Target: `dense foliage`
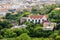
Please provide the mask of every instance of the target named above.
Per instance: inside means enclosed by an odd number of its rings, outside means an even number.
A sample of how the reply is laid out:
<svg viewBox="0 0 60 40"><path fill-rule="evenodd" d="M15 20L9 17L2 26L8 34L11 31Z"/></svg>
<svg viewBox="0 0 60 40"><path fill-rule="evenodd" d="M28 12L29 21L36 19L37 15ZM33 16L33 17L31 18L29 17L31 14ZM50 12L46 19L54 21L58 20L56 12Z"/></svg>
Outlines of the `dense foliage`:
<svg viewBox="0 0 60 40"><path fill-rule="evenodd" d="M52 22L56 22L59 23L60 21L60 10L54 10L50 12L49 17Z"/></svg>
<svg viewBox="0 0 60 40"><path fill-rule="evenodd" d="M7 20L1 21L0 22L0 39L6 40L4 39L11 40L60 40L60 10L55 10L55 8L59 7L60 9L60 6L58 5L48 5L50 6L46 5L42 5L45 6L41 9L37 8L38 9L34 8L30 11L32 12L25 11L21 12L20 11L16 13L18 14L7 13L5 17L3 18ZM16 22L18 22L16 23L20 25L19 22L20 22L20 18L23 17L27 17L30 13L33 14L39 14L44 15L44 14L49 16L49 19L48 20L52 22L56 22L57 24L56 28L53 32L53 30L43 30L42 27L43 27L42 24L37 23L39 24L35 24L32 22L25 22L24 24L28 26L25 28L19 28L11 29L11 28L13 25L11 23L12 20ZM9 29L8 30L8 28L9 28Z"/></svg>
<svg viewBox="0 0 60 40"><path fill-rule="evenodd" d="M0 21L0 30L6 28L11 28L13 26L10 21L6 20L2 21Z"/></svg>

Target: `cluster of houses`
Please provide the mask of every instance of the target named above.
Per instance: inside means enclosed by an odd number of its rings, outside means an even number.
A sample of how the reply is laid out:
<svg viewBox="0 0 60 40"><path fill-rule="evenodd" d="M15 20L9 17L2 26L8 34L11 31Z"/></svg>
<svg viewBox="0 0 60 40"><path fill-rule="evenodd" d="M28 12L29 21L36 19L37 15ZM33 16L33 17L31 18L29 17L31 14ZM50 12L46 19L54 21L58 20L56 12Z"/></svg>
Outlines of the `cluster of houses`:
<svg viewBox="0 0 60 40"><path fill-rule="evenodd" d="M20 20L21 24L22 23L26 20L28 22L32 21L35 25L36 24L38 23L43 25L43 29L46 30L52 30L56 27L56 23L51 22L48 20L48 16L46 15L30 15L27 17L22 17Z"/></svg>
<svg viewBox="0 0 60 40"><path fill-rule="evenodd" d="M7 0L3 1L5 0L0 0L0 17L3 16L5 16L7 12L15 12L19 10L23 11L21 10L25 9L26 11L26 9L30 11L32 8L32 6L36 6L39 5L39 7L43 7L39 4L54 4L59 3L59 0L55 1L57 0ZM21 23L25 21L26 20L28 22L32 21L34 23L42 23L43 25L43 29L46 30L53 30L56 25L56 23L49 22L48 17L47 15L30 15L27 17L22 17L20 20Z"/></svg>
<svg viewBox="0 0 60 40"><path fill-rule="evenodd" d="M32 7L33 6L37 6L37 5L42 8L42 5L40 4L53 4L60 3L60 1L58 0L0 0L0 16L5 16L7 12L9 12L14 11L12 12L20 10L23 11L23 9L27 9L26 10L28 9L30 11Z"/></svg>

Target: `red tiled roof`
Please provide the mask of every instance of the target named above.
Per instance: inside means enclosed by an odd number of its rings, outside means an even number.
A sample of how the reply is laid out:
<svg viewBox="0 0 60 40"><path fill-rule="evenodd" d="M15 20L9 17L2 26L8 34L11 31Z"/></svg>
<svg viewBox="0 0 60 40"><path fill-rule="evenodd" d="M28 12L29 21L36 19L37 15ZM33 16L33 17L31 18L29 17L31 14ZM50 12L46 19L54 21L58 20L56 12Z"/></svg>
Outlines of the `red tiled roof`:
<svg viewBox="0 0 60 40"><path fill-rule="evenodd" d="M32 19L32 18L35 19L40 19L38 18L42 19L40 18L46 17L47 19L47 16L45 15L32 15L28 16Z"/></svg>
<svg viewBox="0 0 60 40"><path fill-rule="evenodd" d="M13 4L3 4L2 6L8 7L6 6L11 6Z"/></svg>
<svg viewBox="0 0 60 40"><path fill-rule="evenodd" d="M0 8L0 10L4 10L2 11L8 10L9 6L11 6L11 4L3 4L2 6L4 7Z"/></svg>

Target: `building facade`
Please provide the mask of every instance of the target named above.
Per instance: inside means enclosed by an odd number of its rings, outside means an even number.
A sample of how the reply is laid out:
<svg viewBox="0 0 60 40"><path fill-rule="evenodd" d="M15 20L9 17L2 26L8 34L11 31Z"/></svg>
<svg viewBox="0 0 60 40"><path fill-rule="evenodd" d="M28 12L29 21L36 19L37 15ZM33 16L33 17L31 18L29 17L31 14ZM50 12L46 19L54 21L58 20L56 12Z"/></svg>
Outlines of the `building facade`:
<svg viewBox="0 0 60 40"><path fill-rule="evenodd" d="M43 29L46 30L52 30L56 27L56 23L48 22L44 22L43 25Z"/></svg>
<svg viewBox="0 0 60 40"><path fill-rule="evenodd" d="M48 17L47 15L30 15L27 19L28 22L32 21L34 23L43 23L43 21L47 21Z"/></svg>

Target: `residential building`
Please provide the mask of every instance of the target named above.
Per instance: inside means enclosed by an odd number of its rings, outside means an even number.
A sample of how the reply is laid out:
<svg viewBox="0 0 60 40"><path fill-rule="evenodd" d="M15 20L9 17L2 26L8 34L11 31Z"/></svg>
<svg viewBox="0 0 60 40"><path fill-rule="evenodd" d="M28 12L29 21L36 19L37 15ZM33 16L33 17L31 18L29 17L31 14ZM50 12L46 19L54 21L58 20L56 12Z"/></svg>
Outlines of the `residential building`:
<svg viewBox="0 0 60 40"><path fill-rule="evenodd" d="M43 25L43 30L54 30L55 26L56 28L56 23L48 22L44 22Z"/></svg>
<svg viewBox="0 0 60 40"><path fill-rule="evenodd" d="M32 21L34 23L43 23L44 21L48 21L48 16L46 15L30 15L27 19L28 22Z"/></svg>

